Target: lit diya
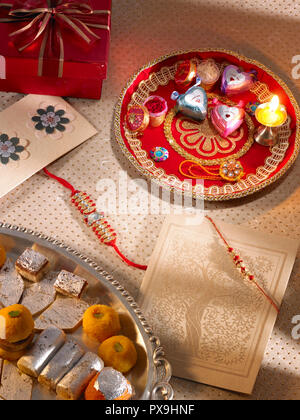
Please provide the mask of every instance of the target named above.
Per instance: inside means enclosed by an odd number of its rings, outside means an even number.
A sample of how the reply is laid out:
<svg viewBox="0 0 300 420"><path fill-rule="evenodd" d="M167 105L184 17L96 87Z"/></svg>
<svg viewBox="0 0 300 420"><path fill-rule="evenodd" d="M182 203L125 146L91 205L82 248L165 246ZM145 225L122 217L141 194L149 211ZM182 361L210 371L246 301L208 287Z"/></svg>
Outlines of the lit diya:
<svg viewBox="0 0 300 420"><path fill-rule="evenodd" d="M273 146L277 144L279 140L279 132L280 128L286 121L288 116L286 108L284 105L280 104L279 97L274 95L270 102L259 105L256 110L255 115L256 119L261 125L257 129L254 136L255 141L261 145L266 146Z"/></svg>

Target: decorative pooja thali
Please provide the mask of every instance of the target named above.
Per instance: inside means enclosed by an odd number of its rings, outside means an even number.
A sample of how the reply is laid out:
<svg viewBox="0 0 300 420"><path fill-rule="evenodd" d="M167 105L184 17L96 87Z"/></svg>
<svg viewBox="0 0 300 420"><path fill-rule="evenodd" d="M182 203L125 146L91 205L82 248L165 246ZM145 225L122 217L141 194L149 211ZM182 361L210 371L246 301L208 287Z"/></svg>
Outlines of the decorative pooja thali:
<svg viewBox="0 0 300 420"><path fill-rule="evenodd" d="M165 188L208 200L220 201L248 196L268 186L284 175L294 162L299 152L300 143L299 120L300 112L299 107L289 88L270 70L256 61L226 50L193 50L162 57L144 67L133 76L126 86L116 107L115 130L116 138L122 150L134 166L144 175Z"/></svg>
<svg viewBox="0 0 300 420"><path fill-rule="evenodd" d="M5 244L6 262L0 270L0 302L1 318L6 310L10 310L6 322L18 323L26 304L26 317L32 316L34 321L28 340L18 341L18 349L11 344L5 362L0 357L0 399L80 399L88 397L87 379L91 380L88 391L95 396L96 381L99 387L100 376L104 375L102 384L110 395L110 398L105 398L105 392L99 399L129 399L126 395L117 395L124 384L132 399L140 400L157 399L172 399L173 391L169 383L171 376L171 368L165 357L159 339L155 336L134 300L122 286L92 261L58 241L25 229L5 224L0 224L0 244ZM100 305L115 313L119 318L118 335L113 347L118 354L122 353L127 342L132 341L137 356L135 364L122 375L123 369L113 369L105 363L105 348L101 360L99 342L88 334L87 321L87 312L97 322L102 319L103 313L91 313L92 308ZM42 262L48 261L48 273L40 271L41 279L26 280L30 265ZM9 279L18 282L19 288L12 291L5 283L6 270L12 270L8 274ZM4 344L8 339L8 329L4 338L2 321L0 335L1 353L5 350ZM64 293L65 286L71 282L74 287L68 287L68 296ZM82 319L82 312L77 321L77 310L86 309ZM21 277L19 274L21 265L23 270ZM100 345L107 343L113 336ZM31 254L35 254L35 259L31 258ZM50 337L55 334L52 343ZM51 280L56 278L55 283ZM20 304L11 305L15 302Z"/></svg>

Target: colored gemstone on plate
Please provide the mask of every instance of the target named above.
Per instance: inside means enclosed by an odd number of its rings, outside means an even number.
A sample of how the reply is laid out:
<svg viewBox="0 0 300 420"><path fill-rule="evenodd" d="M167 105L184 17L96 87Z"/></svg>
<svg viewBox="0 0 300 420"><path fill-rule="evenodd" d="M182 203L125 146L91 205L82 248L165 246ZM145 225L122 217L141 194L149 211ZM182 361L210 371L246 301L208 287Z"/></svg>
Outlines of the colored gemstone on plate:
<svg viewBox="0 0 300 420"><path fill-rule="evenodd" d="M162 147L155 147L150 151L150 155L153 160L157 162L162 162L168 159L169 157L169 151L166 149Z"/></svg>
<svg viewBox="0 0 300 420"><path fill-rule="evenodd" d="M251 116L255 116L255 113L257 108L260 104L260 102L250 102L246 105L245 109Z"/></svg>

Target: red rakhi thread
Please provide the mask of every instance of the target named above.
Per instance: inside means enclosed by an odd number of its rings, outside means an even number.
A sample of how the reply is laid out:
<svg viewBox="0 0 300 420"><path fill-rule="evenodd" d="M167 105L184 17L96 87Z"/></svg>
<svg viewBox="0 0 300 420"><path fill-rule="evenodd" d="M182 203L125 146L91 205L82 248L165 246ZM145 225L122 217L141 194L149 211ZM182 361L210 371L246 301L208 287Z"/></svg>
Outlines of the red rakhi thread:
<svg viewBox="0 0 300 420"><path fill-rule="evenodd" d="M215 223L211 217L207 216L206 217L211 223L220 237L223 241L226 246L228 251L232 258L234 263L244 277L246 277L250 282L254 284L257 288L265 297L276 310L278 314L280 311L279 307L278 307L274 301L257 282L254 275L249 272L244 264L244 262L239 255L235 253L233 248L229 245L227 241Z"/></svg>
<svg viewBox="0 0 300 420"><path fill-rule="evenodd" d="M55 180L71 191L71 201L84 217L84 220L87 225L92 228L95 234L102 243L113 248L122 260L128 265L142 270L146 270L147 266L134 263L127 258L123 254L119 249L116 243L117 239L117 235L113 228L109 224L103 213L97 212L96 204L87 193L77 190L66 180L51 173L45 168L43 170L46 175Z"/></svg>

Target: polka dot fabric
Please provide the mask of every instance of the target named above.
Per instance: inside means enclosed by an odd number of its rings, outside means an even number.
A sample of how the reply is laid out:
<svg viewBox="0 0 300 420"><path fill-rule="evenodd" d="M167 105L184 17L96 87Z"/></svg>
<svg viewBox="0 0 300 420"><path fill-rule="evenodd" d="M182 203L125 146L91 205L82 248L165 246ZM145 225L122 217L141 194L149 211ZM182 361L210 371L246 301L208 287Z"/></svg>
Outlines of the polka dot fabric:
<svg viewBox="0 0 300 420"><path fill-rule="evenodd" d="M139 203L151 202L154 208L169 208L164 198L157 199L151 196L151 188L147 181L143 180L121 152L114 138L113 127L114 107L121 91L132 74L145 64L158 57L175 51L202 48L225 48L256 59L272 69L288 84L296 98L300 100L300 80L292 79L292 57L300 53L296 41L299 37L300 3L290 0L271 0L267 2L247 0L141 0L125 0L113 3L111 48L108 79L104 84L101 101L69 99L70 104L96 126L100 133L49 167L52 172L66 179L104 205L108 198L107 189L112 180L118 194L116 214L108 214L111 224L118 233L120 247L127 257L142 265L148 262L164 219L164 214L135 214L144 209L134 207L131 201L138 195L143 198ZM81 216L70 203L68 191L39 172L0 201L1 221L20 225L59 239L93 259L112 275L136 298L144 273L123 265L111 248L98 243L93 233L82 221ZM175 378L171 381L177 399L300 399L300 340L294 340L291 335L293 326L290 320L300 312L300 257L299 253L277 322L267 347L263 363L252 396L245 396ZM299 158L287 175L269 188L253 196L236 201L219 203L206 202L205 208L213 218L237 224L268 233L280 234L300 240L300 162ZM0 110L4 109L18 100L23 96L15 93L0 93ZM128 212L123 208L127 194L131 207ZM128 179L128 190L126 195L121 181ZM170 208L176 209L176 198Z"/></svg>

